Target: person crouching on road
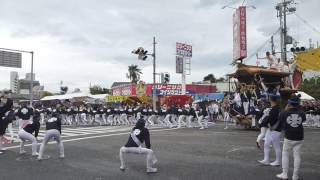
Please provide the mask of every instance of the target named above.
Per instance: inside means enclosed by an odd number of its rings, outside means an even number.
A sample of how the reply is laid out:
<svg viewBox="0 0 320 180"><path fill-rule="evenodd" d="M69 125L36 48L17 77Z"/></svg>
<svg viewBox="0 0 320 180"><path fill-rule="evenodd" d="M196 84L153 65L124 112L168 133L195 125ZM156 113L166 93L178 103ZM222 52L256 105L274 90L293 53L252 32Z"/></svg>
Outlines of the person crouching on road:
<svg viewBox="0 0 320 180"><path fill-rule="evenodd" d="M126 168L124 155L128 153L139 154L147 155L147 173L153 173L157 172L157 168L153 168L152 166L157 162L157 160L154 153L151 149L150 138L149 130L145 127L145 120L141 118L142 119L139 119L135 126L132 130L129 137L128 141L125 146L121 147L119 155L121 164L120 168L123 172ZM144 141L146 148L141 147L141 146Z"/></svg>
<svg viewBox="0 0 320 180"><path fill-rule="evenodd" d="M61 119L58 114L56 114L54 113L50 119L46 122L46 132L44 138L40 147L39 153L38 160L42 160L45 147L49 141L49 140L53 138L57 143L59 147L59 151L60 155L59 156L60 158L64 158L64 147L61 138Z"/></svg>
<svg viewBox="0 0 320 180"><path fill-rule="evenodd" d="M20 145L20 154L24 154L27 152L24 149L25 140L26 141L28 140L32 142L32 156L38 156L37 147L37 140L35 136L33 136L33 133L39 129L38 125L34 123L30 124L28 124L20 129L18 135L21 140Z"/></svg>
<svg viewBox="0 0 320 180"><path fill-rule="evenodd" d="M304 135L304 131L302 123L307 119L305 113L298 108L300 101L299 96L293 95L288 101L287 109L280 113L279 118L282 124L284 132L284 141L282 155L282 173L277 175L276 177L282 179L288 179L289 159L289 152L292 148L293 152L294 166L292 180L299 180L299 172L301 160L301 148L303 143Z"/></svg>

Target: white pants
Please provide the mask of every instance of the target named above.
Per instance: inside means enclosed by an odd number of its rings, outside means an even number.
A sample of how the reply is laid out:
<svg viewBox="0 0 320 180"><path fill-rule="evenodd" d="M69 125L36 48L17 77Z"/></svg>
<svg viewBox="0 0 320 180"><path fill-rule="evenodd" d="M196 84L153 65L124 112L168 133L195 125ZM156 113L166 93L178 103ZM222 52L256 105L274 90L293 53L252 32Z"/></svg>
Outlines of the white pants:
<svg viewBox="0 0 320 180"><path fill-rule="evenodd" d="M194 119L193 115L189 115L187 118L186 126L189 128L193 127L192 126L191 124L192 122L193 117Z"/></svg>
<svg viewBox="0 0 320 180"><path fill-rule="evenodd" d="M124 113L120 115L120 121L122 125L130 125L130 122L129 122L126 114Z"/></svg>
<svg viewBox="0 0 320 180"><path fill-rule="evenodd" d="M164 120L164 123L171 128L173 126L171 122L170 121L170 114L167 114Z"/></svg>
<svg viewBox="0 0 320 180"><path fill-rule="evenodd" d="M268 128L266 127L261 127L260 132L260 133L257 138L256 142L260 143L265 136Z"/></svg>
<svg viewBox="0 0 320 180"><path fill-rule="evenodd" d="M113 125L113 115L108 115L107 120L107 122L111 125Z"/></svg>
<svg viewBox="0 0 320 180"><path fill-rule="evenodd" d="M171 121L174 126L178 125L177 124L177 120L176 122L177 115L173 114L171 114Z"/></svg>
<svg viewBox="0 0 320 180"><path fill-rule="evenodd" d="M61 138L60 133L59 131L55 129L50 129L52 130L47 130L41 145L40 147L39 154L38 158L41 159L42 159L42 158L44 151L45 147L51 138L55 138L54 139L57 143L59 147L59 149L60 157L64 157L64 148Z"/></svg>
<svg viewBox="0 0 320 180"><path fill-rule="evenodd" d="M19 130L19 131L18 135L21 140L20 147L20 153L23 153L24 151L24 147L25 141L29 140L30 141L32 142L32 156L37 155L37 141L35 137L31 134L27 132L23 129Z"/></svg>
<svg viewBox="0 0 320 180"><path fill-rule="evenodd" d="M270 131L270 129L268 129L266 135L266 139L264 145L264 161L269 162L270 160L269 153L270 155L270 145L272 144L273 147L275 151L276 157L275 163L276 162L280 164L281 160L281 153L280 140L281 132L275 131Z"/></svg>
<svg viewBox="0 0 320 180"><path fill-rule="evenodd" d="M208 128L208 119L202 115L198 117L198 123L201 129L206 128Z"/></svg>
<svg viewBox="0 0 320 180"><path fill-rule="evenodd" d="M147 168L152 168L152 164L153 166L157 161L157 160L153 151L153 150L145 148L139 147L121 147L120 150L119 154L121 165L122 168L126 167L125 162L125 154L130 153L136 154L140 154L147 155Z"/></svg>
<svg viewBox="0 0 320 180"><path fill-rule="evenodd" d="M223 115L224 119L225 126L227 129L228 125L229 120L230 122L230 117L228 112L224 112L223 114L224 116Z"/></svg>
<svg viewBox="0 0 320 180"><path fill-rule="evenodd" d="M185 115L180 115L178 118L178 128L181 128L181 124L186 125L185 121L184 123Z"/></svg>
<svg viewBox="0 0 320 180"><path fill-rule="evenodd" d="M301 149L303 141L295 141L289 140L285 138L284 141L282 155L282 168L283 172L282 173L286 175L288 174L289 164L289 151L293 150L294 167L293 174L293 178L294 176L297 180L298 178L299 172L301 160Z"/></svg>
<svg viewBox="0 0 320 180"><path fill-rule="evenodd" d="M247 115L249 111L249 102L243 102L243 106L245 115Z"/></svg>
<svg viewBox="0 0 320 180"><path fill-rule="evenodd" d="M155 123L154 124L156 117L157 119L156 115L150 115L147 120L146 123L147 125L145 126L149 126L149 125L153 126Z"/></svg>

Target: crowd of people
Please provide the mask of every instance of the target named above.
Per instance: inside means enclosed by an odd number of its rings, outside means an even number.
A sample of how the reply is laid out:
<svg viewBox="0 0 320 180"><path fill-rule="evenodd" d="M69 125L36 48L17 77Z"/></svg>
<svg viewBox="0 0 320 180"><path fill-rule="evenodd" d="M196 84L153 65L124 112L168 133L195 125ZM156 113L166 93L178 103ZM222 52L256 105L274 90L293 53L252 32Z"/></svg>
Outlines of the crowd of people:
<svg viewBox="0 0 320 180"><path fill-rule="evenodd" d="M128 141L126 145L120 149L121 170L125 170L125 165L124 154L138 151L143 154L147 154L147 172L156 172L157 170L151 166L156 162L155 154L150 149L150 139L147 127L158 125L170 128L175 128L188 127L186 128L198 127L202 129L208 128L208 122L211 121L213 125L218 119L224 120L227 128L229 122L235 122L233 117L244 116L252 118L252 122L258 122L255 126L259 126L260 133L256 141L258 149L263 147L264 153L264 159L258 162L264 165L278 166L282 165L283 172L278 177L283 179L287 178L288 170L288 158L289 150L293 148L295 161L293 179L297 179L299 170L300 160L300 153L303 140L303 123L307 125L317 125L319 128L319 101L313 101L305 102L300 104L299 96L294 95L288 102L287 108L281 112L279 104L280 96L276 93L271 93L266 96L260 93L259 98L253 90L247 87L246 90L240 89L234 94L226 94L224 98L221 102L213 101L186 104L182 106L178 105L174 105L168 106L165 104L154 110L149 105L141 104L137 104L133 105L123 104L119 106L95 105L84 104L78 105L59 103L53 105L47 106L40 104L31 107L26 104L22 104L18 106L14 105L8 94L2 92L0 103L0 140L2 141L7 128L12 140L14 135L12 130L13 124L16 122L19 129L18 136L20 140L20 153L25 154L24 145L25 141L32 141L32 155L41 160L46 146L50 139L54 139L58 144L60 151L60 158L64 158L64 147L61 139L62 125L81 125L134 126ZM46 132L39 151L37 151L37 137L41 126L45 126ZM281 131L285 131L285 137L281 161L281 148L280 143ZM271 144L276 153L276 160L270 163L270 150ZM144 142L146 143L146 148L142 150L137 148ZM4 149L0 142L0 155Z"/></svg>

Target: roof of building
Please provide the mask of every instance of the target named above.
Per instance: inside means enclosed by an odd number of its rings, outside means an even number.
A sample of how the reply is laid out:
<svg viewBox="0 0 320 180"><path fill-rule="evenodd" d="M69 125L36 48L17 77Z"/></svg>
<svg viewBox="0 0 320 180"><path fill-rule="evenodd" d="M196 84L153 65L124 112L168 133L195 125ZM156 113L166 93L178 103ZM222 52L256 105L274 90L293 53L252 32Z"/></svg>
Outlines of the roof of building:
<svg viewBox="0 0 320 180"><path fill-rule="evenodd" d="M130 82L114 82L111 86L111 88L123 85L128 85L132 83Z"/></svg>

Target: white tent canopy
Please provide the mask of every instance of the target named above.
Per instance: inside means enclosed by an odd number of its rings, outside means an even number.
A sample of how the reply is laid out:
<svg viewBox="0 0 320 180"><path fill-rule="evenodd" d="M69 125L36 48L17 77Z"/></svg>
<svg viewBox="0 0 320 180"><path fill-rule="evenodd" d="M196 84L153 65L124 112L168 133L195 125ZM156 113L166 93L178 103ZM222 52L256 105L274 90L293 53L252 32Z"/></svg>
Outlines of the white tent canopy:
<svg viewBox="0 0 320 180"><path fill-rule="evenodd" d="M103 99L108 95L106 94L101 94L93 95L86 93L72 93L68 94L60 95L47 96L42 98L41 101L56 100L62 100L75 98L79 98L83 97L86 98L99 99Z"/></svg>
<svg viewBox="0 0 320 180"><path fill-rule="evenodd" d="M301 96L300 100L301 99L302 100L314 100L316 99L306 93L302 91L298 91L296 94L296 95L300 94Z"/></svg>
<svg viewBox="0 0 320 180"><path fill-rule="evenodd" d="M91 95L91 94L88 96L94 99L104 99L108 96L110 95L106 94L99 94Z"/></svg>

